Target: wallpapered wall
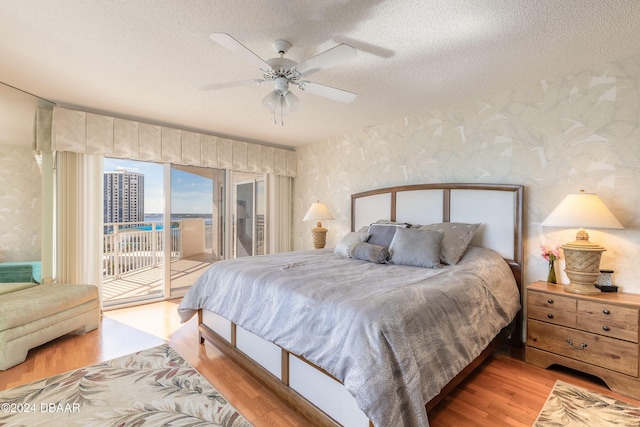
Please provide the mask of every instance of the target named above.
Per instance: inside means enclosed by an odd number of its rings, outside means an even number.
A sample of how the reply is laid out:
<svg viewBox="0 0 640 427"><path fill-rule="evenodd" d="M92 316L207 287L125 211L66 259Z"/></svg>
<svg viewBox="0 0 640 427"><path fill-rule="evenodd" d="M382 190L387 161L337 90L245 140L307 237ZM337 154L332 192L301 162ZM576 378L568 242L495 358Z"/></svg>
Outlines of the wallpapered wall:
<svg viewBox="0 0 640 427"><path fill-rule="evenodd" d="M6 145L0 144L0 261L18 261L41 260L41 173L30 146Z"/></svg>
<svg viewBox="0 0 640 427"><path fill-rule="evenodd" d="M575 240L575 230L541 227L541 223L566 194L583 190L597 193L625 227L625 230L589 230L591 241L606 247L600 267L614 270L613 281L627 292L640 293L640 236L638 212L640 205L640 57L616 63L597 65L585 71L542 81L535 86L490 95L365 129L358 132L303 146L298 148L298 176L295 181L294 208L294 249L309 249L313 247L310 231L312 224L302 222L302 218L313 201L318 199L326 203L336 219L324 223L329 230L327 247L333 246L350 228L350 194L387 186L433 182L508 183L525 185L525 282L546 279L548 263L540 257L540 245L551 247ZM563 271L558 280L569 283ZM564 270L563 259L556 268Z"/></svg>

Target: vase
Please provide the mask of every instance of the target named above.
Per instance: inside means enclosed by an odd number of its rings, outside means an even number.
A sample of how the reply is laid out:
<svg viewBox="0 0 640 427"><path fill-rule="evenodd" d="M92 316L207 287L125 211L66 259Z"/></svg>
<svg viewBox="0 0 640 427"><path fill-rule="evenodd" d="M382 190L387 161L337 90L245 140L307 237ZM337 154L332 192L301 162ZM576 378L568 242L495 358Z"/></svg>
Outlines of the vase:
<svg viewBox="0 0 640 427"><path fill-rule="evenodd" d="M549 266L547 282L550 283L557 284L557 282L555 270L554 261L549 261Z"/></svg>

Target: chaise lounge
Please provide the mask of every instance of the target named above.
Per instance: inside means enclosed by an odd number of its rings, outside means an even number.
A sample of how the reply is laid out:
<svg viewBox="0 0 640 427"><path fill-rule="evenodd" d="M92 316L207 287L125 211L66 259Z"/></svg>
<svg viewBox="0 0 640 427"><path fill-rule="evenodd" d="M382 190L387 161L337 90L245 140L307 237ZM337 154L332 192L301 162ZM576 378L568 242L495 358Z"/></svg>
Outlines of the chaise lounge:
<svg viewBox="0 0 640 427"><path fill-rule="evenodd" d="M43 285L27 281L0 282L0 370L6 370L24 361L29 350L68 333L80 330L83 333L98 328L100 313L98 289L93 285L59 284ZM31 275L31 270L24 269L18 274L12 269L10 279L7 274L2 274L2 280L25 279L24 273Z"/></svg>

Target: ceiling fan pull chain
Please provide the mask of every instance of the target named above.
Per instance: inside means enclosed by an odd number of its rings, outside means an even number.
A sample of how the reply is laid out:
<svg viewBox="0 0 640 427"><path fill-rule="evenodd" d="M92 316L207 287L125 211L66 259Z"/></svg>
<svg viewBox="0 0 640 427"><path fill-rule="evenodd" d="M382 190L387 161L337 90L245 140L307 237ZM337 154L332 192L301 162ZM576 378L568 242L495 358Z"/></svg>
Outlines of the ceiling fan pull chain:
<svg viewBox="0 0 640 427"><path fill-rule="evenodd" d="M281 126L284 126L283 116L284 102L284 97L282 94L280 97L280 104L281 122Z"/></svg>

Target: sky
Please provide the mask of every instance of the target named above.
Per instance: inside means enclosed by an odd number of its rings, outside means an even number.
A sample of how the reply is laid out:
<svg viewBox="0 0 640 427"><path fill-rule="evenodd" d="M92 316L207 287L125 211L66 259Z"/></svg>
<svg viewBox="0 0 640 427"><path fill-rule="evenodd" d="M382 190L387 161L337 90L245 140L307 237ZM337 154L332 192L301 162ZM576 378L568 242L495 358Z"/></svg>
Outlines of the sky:
<svg viewBox="0 0 640 427"><path fill-rule="evenodd" d="M212 181L202 177L178 170L172 169L171 173L172 201L172 214L212 214ZM110 172L123 169L144 174L145 192L145 213L163 213L163 165L149 162L141 162L129 160L108 158L104 157L104 172Z"/></svg>

